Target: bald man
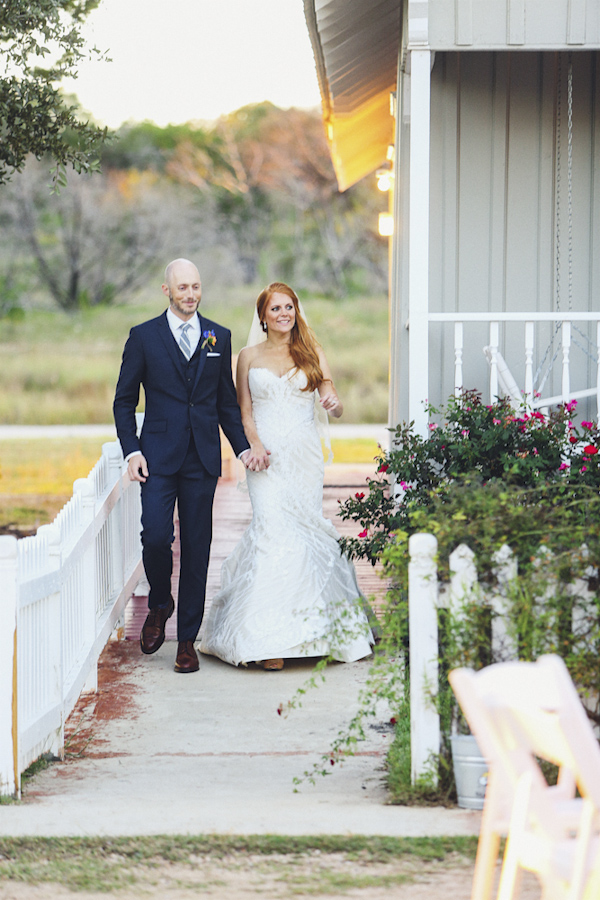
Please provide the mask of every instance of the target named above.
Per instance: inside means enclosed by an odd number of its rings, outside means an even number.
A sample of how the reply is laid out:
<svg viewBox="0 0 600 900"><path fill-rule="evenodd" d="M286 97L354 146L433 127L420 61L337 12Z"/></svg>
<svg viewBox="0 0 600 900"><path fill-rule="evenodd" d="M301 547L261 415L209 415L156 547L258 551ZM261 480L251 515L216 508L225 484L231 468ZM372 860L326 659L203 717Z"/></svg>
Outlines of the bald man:
<svg viewBox="0 0 600 900"><path fill-rule="evenodd" d="M150 587L148 602L149 612L140 635L141 652L152 655L164 643L165 625L174 610L171 588L174 504L177 500L180 529L181 555L177 618L178 647L174 671L187 674L200 669L194 643L201 624L204 608L207 572L212 532L212 503L221 465L219 424L237 455L257 469L266 467L269 461L254 455L244 433L231 372L231 336L229 330L200 315L201 283L197 267L187 259L176 259L167 266L162 291L169 299L169 307L161 316L134 327L125 345L113 408L117 431L131 480L141 482L143 562ZM145 415L141 435L137 438L135 414L142 385L145 391Z"/></svg>

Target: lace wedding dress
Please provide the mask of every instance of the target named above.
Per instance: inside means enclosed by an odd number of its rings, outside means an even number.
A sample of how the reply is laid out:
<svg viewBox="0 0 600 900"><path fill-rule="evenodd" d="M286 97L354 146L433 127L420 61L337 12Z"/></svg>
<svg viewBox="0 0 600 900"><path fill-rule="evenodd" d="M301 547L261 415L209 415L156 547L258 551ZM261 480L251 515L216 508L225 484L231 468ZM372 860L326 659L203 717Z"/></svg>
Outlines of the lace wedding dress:
<svg viewBox="0 0 600 900"><path fill-rule="evenodd" d="M200 652L218 657L234 665L258 660L332 654L336 660L352 661L370 654L373 639L364 610L366 603L359 590L353 566L340 552L337 531L322 515L323 455L314 419L314 394L300 390L307 384L304 372L293 370L280 378L267 368L252 367L248 374L256 428L265 447L271 451L269 468L262 472L247 472L247 482L253 509L253 520L221 570L221 589L212 603L201 634Z"/></svg>

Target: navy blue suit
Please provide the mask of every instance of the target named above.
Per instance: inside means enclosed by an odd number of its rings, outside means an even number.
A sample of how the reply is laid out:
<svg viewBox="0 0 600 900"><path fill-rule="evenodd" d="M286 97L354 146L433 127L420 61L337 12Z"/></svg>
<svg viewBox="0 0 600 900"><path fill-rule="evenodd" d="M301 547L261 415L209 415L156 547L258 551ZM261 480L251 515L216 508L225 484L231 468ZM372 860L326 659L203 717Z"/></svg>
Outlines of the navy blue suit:
<svg viewBox="0 0 600 900"><path fill-rule="evenodd" d="M178 641L195 640L202 620L212 528L212 505L217 479L221 472L219 424L237 455L248 448L231 373L231 334L226 328L200 316L200 344L191 359L187 362L170 329L165 314L132 328L125 346L113 407L117 431L124 457L140 449L148 462L149 476L142 486L142 537L144 566L150 587L149 608L163 606L169 602L171 590L173 523L174 504L177 499L180 526L181 560L178 601ZM145 392L145 416L140 438L136 434L135 412L142 384ZM202 332L214 330L217 342L202 349Z"/></svg>

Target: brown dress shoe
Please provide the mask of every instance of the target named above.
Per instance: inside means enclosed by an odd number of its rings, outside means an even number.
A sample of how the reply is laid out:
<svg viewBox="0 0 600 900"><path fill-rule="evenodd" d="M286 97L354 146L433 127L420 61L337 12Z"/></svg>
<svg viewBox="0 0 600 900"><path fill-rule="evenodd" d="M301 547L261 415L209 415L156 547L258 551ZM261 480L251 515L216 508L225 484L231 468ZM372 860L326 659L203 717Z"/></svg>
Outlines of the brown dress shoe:
<svg viewBox="0 0 600 900"><path fill-rule="evenodd" d="M166 621L172 616L174 609L174 601L172 596L168 605L164 608L155 608L150 610L143 626L140 637L140 646L143 653L148 654L153 654L161 647L165 639L165 627Z"/></svg>
<svg viewBox="0 0 600 900"><path fill-rule="evenodd" d="M194 641L188 641L182 641L178 642L178 647L176 660L174 668L176 672L183 673L189 673L199 671L199 661L197 653L194 647Z"/></svg>

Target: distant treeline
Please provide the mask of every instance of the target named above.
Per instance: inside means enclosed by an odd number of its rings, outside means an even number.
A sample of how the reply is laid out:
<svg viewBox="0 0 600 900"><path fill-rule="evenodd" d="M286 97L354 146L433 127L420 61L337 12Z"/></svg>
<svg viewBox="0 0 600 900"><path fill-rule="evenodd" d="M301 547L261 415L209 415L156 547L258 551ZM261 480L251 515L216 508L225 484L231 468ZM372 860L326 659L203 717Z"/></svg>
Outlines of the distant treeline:
<svg viewBox="0 0 600 900"><path fill-rule="evenodd" d="M23 171L0 189L0 316L49 298L63 310L124 301L156 278L167 259L184 254L198 262L204 280L216 286L287 280L300 292L336 297L355 292L374 293L387 289L387 244L377 235L377 213L385 206L373 179L367 179L342 194L338 191L319 113L293 109L283 110L267 103L245 107L209 125L189 124L161 128L148 122L123 125L102 151L102 172L91 176L69 173L66 186L57 194L50 193L50 163L31 159Z"/></svg>

